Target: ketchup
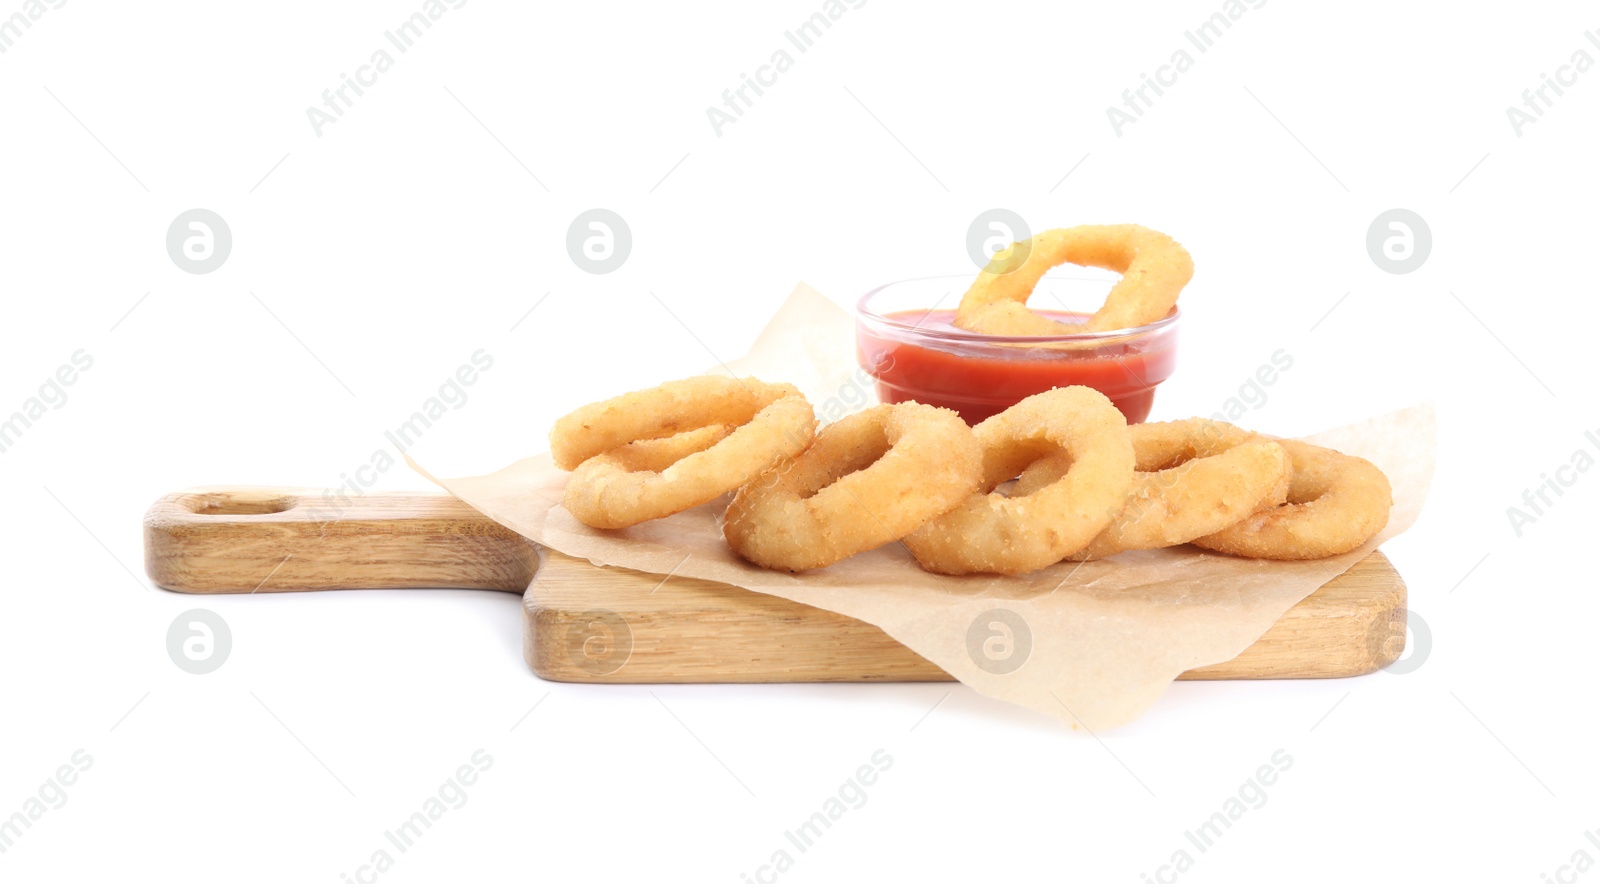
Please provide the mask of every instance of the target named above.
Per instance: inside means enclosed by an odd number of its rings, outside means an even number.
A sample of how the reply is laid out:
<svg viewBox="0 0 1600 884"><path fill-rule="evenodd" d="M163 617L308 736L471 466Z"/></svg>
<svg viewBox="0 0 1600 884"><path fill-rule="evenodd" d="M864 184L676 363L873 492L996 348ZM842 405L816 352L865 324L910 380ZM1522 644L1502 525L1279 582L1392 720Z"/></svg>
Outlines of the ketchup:
<svg viewBox="0 0 1600 884"><path fill-rule="evenodd" d="M976 424L1031 395L1064 386L1083 385L1102 391L1132 424L1144 421L1151 411L1155 386L1170 376L1175 366L1176 323L1166 320L1120 335L1074 342L1072 349L1063 349L1055 338L1030 346L1025 339L1007 338L990 339L954 327L954 310L909 310L858 317L857 344L859 365L875 378L879 401L886 403L912 401L956 410L969 424ZM1056 311L1036 311L1061 322L1082 323L1085 315Z"/></svg>

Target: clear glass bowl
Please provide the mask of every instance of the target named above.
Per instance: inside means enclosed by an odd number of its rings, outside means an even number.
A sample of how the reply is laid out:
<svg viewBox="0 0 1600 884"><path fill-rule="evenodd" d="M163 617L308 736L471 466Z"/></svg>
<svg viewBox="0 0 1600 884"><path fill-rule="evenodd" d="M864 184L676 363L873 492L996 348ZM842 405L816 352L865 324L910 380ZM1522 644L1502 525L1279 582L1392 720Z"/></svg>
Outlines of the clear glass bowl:
<svg viewBox="0 0 1600 884"><path fill-rule="evenodd" d="M856 313L858 362L875 380L880 402L914 401L953 409L972 425L1034 394L1061 386L1086 385L1103 392L1133 424L1144 421L1150 412L1156 387L1172 374L1176 359L1178 308L1154 323L1131 329L1043 337L987 336L954 328L954 308L972 280L972 275L915 278L883 285L861 296ZM1116 278L1115 274L1045 277L1030 300L1030 308L1053 319L1082 323L1101 301Z"/></svg>

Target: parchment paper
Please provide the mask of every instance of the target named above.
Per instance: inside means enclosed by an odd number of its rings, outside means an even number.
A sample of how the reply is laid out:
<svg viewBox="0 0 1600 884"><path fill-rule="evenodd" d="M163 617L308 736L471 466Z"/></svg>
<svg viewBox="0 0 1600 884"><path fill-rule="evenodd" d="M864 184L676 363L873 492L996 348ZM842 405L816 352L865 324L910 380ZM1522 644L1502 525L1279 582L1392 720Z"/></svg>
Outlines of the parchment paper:
<svg viewBox="0 0 1600 884"><path fill-rule="evenodd" d="M1127 723L1150 707L1174 678L1186 670L1232 659L1255 641L1289 608L1413 523L1423 503L1434 467L1434 410L1425 404L1310 437L1306 440L1367 458L1387 472L1396 502L1387 528L1365 547L1342 556L1309 562L1276 562L1228 557L1189 547L1127 553L1103 561L1061 564L1023 577L948 577L923 572L900 543L862 554L825 569L794 575L763 570L737 559L720 536L725 499L675 516L617 531L597 531L578 522L559 504L567 476L544 455L530 457L486 476L436 480L414 461L411 466L490 518L549 548L599 564L720 581L868 621L974 689L1094 731ZM726 366L737 375L794 383L808 395L824 422L873 403L871 383L854 364L853 318L810 288L801 284L758 339L749 355ZM644 388L668 378L641 378L633 388Z"/></svg>

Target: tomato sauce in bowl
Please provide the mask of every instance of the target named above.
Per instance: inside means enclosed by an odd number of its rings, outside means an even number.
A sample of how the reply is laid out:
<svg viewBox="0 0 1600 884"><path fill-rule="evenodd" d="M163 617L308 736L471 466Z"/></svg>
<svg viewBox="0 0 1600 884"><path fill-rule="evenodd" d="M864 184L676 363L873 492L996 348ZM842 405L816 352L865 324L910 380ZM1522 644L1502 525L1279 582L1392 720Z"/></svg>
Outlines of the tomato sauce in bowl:
<svg viewBox="0 0 1600 884"><path fill-rule="evenodd" d="M860 366L874 378L881 403L912 401L954 409L971 425L1000 412L1028 396L1057 387L1083 385L1102 391L1132 424L1145 421L1151 410L1156 387L1173 373L1176 357L1178 308L1159 321L1133 329L1044 337L986 336L954 327L954 309L900 308L910 286L928 288L931 302L939 294L925 285L934 280L915 280L881 287L862 297L857 308L857 352ZM1068 323L1083 323L1088 314L1064 310L1035 310L1042 315Z"/></svg>

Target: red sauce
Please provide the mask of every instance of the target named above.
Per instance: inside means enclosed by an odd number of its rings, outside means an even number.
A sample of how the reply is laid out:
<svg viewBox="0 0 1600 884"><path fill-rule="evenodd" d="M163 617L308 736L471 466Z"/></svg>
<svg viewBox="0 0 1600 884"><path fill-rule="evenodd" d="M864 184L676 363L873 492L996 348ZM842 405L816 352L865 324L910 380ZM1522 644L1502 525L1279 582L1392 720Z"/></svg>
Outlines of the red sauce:
<svg viewBox="0 0 1600 884"><path fill-rule="evenodd" d="M1057 387L1083 384L1103 392L1123 413L1131 424L1144 421L1151 411L1155 386L1171 375L1175 364L1176 323L1089 348L1073 349L986 342L954 327L954 310L912 310L885 314L886 322L858 317L857 338L859 363L875 380L880 402L914 401L952 409L971 425L1002 411L1025 397ZM1084 316L1055 311L1037 311L1064 322L1083 322ZM941 340L938 333L957 333L968 340Z"/></svg>

